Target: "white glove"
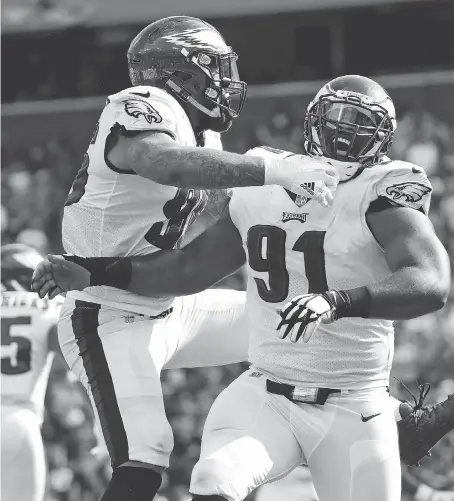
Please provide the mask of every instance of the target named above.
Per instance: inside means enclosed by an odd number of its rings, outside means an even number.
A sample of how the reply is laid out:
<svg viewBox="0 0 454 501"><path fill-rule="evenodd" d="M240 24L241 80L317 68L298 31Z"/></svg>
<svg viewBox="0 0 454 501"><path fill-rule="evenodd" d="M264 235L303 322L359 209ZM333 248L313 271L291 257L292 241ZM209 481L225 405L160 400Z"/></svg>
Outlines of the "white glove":
<svg viewBox="0 0 454 501"><path fill-rule="evenodd" d="M265 185L276 184L281 186L298 195L305 196L313 198L325 207L332 204L333 198L332 190L336 188L338 183L338 179L336 170L328 164L319 160L303 155L293 155L284 159L277 156L269 157L264 158L265 164Z"/></svg>
<svg viewBox="0 0 454 501"><path fill-rule="evenodd" d="M415 501L454 501L454 491L440 491L433 489L425 484L421 484L418 489L414 497Z"/></svg>
<svg viewBox="0 0 454 501"><path fill-rule="evenodd" d="M320 323L332 323L338 318L334 301L334 297L329 296L335 292L331 291L323 294L308 294L297 296L291 301L285 305L279 313L280 317L277 328L279 339L285 339L290 333L290 338L291 342L296 343L302 335L305 344L309 341Z"/></svg>

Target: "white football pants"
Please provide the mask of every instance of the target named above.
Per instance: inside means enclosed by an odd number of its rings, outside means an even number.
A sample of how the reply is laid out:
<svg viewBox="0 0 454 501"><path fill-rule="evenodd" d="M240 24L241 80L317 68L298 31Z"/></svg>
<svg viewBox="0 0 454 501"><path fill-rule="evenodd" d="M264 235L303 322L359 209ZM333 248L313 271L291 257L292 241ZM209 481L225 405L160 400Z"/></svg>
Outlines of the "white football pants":
<svg viewBox="0 0 454 501"><path fill-rule="evenodd" d="M154 320L129 312L66 298L59 322L59 340L66 362L88 391L114 467L133 461L137 461L167 468L173 445L173 435L165 413L160 378L162 368L182 368L225 365L247 360L248 344L248 327L245 312L246 296L244 292L213 289L194 295L176 299L173 305L173 312L164 319Z"/></svg>
<svg viewBox="0 0 454 501"><path fill-rule="evenodd" d="M243 374L221 393L210 410L203 433L201 456L193 471L190 492L203 495L220 495L231 501L241 501L261 484L282 478L300 464L308 464L320 501L401 501L401 476L397 430L394 408L386 388L344 391L330 395L324 405L296 404L282 396L267 393L264 375L257 377L258 369L251 369Z"/></svg>

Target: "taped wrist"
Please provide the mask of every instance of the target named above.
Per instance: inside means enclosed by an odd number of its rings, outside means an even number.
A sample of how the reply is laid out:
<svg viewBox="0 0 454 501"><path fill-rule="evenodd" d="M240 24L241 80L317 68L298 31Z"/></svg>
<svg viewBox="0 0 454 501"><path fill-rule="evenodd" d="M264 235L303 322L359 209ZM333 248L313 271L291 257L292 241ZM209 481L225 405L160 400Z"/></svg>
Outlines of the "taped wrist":
<svg viewBox="0 0 454 501"><path fill-rule="evenodd" d="M65 255L64 258L77 264L83 267L90 272L90 286L101 286L101 285L113 287L126 290L131 280L132 272L132 267L130 258L106 257L84 258L77 256L69 256Z"/></svg>
<svg viewBox="0 0 454 501"><path fill-rule="evenodd" d="M336 310L337 318L354 317L369 318L371 309L371 294L366 286L354 289L337 291L330 291L326 293L327 298L331 304L333 304Z"/></svg>
<svg viewBox="0 0 454 501"><path fill-rule="evenodd" d="M269 157L263 158L265 174L264 179L264 185L280 185L282 181L282 159L276 156Z"/></svg>

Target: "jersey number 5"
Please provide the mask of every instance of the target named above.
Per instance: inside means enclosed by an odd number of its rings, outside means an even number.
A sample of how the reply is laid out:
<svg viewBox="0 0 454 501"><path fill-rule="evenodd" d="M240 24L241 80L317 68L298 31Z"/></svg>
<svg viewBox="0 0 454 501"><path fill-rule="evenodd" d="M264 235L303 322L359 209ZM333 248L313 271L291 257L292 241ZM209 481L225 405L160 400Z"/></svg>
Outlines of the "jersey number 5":
<svg viewBox="0 0 454 501"><path fill-rule="evenodd" d="M7 375L16 375L23 374L31 370L31 351L32 345L30 339L21 336L11 335L11 326L27 325L31 324L31 317L17 317L15 318L1 318L1 373Z"/></svg>
<svg viewBox="0 0 454 501"><path fill-rule="evenodd" d="M249 229L247 241L249 260L249 265L255 272L268 272L268 285L261 278L254 278L259 295L264 301L273 303L282 302L287 298L289 290L289 276L286 266L286 250L285 246L287 234L284 230L278 227L265 225L257 225ZM300 236L291 250L304 253L305 274L309 285L308 293L322 293L328 290L325 266L324 245L325 231L307 231Z"/></svg>

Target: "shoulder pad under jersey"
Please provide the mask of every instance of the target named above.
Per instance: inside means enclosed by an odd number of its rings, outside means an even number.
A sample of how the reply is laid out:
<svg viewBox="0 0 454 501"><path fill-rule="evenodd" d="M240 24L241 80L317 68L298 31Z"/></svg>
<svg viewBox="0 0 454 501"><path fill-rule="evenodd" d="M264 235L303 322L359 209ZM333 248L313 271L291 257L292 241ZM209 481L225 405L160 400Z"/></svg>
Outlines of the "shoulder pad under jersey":
<svg viewBox="0 0 454 501"><path fill-rule="evenodd" d="M188 120L187 116L180 104L169 94L163 90L152 86L138 86L126 89L114 95L109 96L108 101L106 106L111 108L114 114L113 121L124 127L128 131L143 131L152 130L166 132L176 139L179 122Z"/></svg>
<svg viewBox="0 0 454 501"><path fill-rule="evenodd" d="M432 190L431 184L423 168L408 162L402 161L390 161L388 162L371 168L370 172L377 175L375 188L377 197L384 197L390 200L393 204L421 210L427 215L429 210Z"/></svg>

